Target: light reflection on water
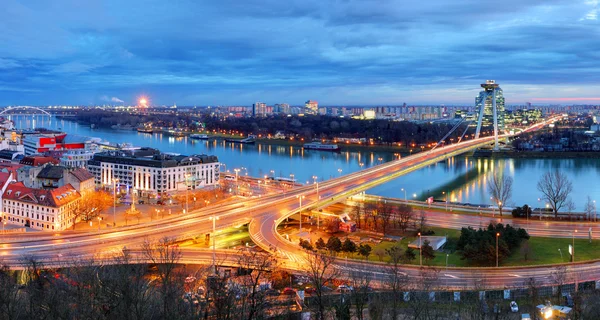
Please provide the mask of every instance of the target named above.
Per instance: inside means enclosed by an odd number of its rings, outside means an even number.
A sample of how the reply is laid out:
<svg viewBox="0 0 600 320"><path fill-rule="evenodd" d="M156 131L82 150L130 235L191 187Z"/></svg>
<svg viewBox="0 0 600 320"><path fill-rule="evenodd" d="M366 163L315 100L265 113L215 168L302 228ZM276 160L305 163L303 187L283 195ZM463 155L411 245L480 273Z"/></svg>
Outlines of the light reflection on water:
<svg viewBox="0 0 600 320"><path fill-rule="evenodd" d="M114 143L130 143L136 146L150 146L164 151L185 154L205 153L217 155L222 163L226 163L226 169L245 167L249 175L258 176L271 175L271 169L276 176L289 177L292 173L299 182L305 182L315 175L324 180L339 176L339 168L344 175L359 170L362 162L366 168L379 163L379 158L386 162L396 158L392 153L382 152L347 152L335 153L315 151L306 151L296 146L266 145L248 145L228 143L221 140L193 140L186 137L174 137L161 134L152 134L106 129L94 129L74 122L39 116L35 118L19 116L12 116L18 128L44 127L63 130L68 133L102 138ZM593 199L600 201L600 190L596 182L600 176L600 162L596 159L476 159L469 157L455 157L435 164L408 174L388 183L373 188L369 193L400 198L405 196L399 189L406 188L409 199L416 193L418 199L424 200L429 194L442 201L448 192L450 201L490 204L489 194L486 189L487 179L492 170L501 170L514 178L512 199L508 205L521 205L526 203L534 207L545 205L536 200L540 195L535 186L542 173L559 168L573 181L573 191L572 198L578 209L582 211L588 194Z"/></svg>

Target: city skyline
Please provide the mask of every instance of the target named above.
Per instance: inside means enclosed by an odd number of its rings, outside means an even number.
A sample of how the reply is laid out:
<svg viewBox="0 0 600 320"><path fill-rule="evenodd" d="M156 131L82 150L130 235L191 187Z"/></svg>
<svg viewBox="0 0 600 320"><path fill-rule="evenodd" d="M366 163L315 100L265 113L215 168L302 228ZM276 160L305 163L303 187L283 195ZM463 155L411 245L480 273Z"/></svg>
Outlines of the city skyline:
<svg viewBox="0 0 600 320"><path fill-rule="evenodd" d="M294 105L310 99L329 105L472 104L479 90L477 85L487 79L496 79L507 93L506 104L541 103L593 103L600 100L595 93L600 87L594 68L596 57L597 1L534 1L524 4L516 0L484 9L477 1L405 4L401 2L381 1L375 5L350 2L298 2L291 5L273 1L252 1L241 4L205 3L128 2L126 6L116 1L77 4L67 1L21 3L11 0L4 4L0 54L0 105L33 105L125 103L133 104L144 95L155 105L251 105L254 101L287 102Z"/></svg>

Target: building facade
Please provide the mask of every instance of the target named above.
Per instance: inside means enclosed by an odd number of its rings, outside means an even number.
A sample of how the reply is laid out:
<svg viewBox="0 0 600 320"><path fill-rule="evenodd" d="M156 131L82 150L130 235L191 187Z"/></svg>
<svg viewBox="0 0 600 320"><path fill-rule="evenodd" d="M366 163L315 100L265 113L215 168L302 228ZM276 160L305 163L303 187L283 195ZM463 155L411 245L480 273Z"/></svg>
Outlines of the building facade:
<svg viewBox="0 0 600 320"><path fill-rule="evenodd" d="M267 106L265 103L259 102L257 102L253 104L252 111L252 116L257 117L263 117L267 115Z"/></svg>
<svg viewBox="0 0 600 320"><path fill-rule="evenodd" d="M151 148L142 148L137 150L113 151L98 153L88 162L88 169L95 177L96 186L103 186L112 187L113 184L135 190L141 196L148 196L152 194L161 194L189 189L196 189L218 185L220 164L216 156L202 155L194 155L190 156L165 154Z"/></svg>
<svg viewBox="0 0 600 320"><path fill-rule="evenodd" d="M74 224L77 217L76 212L81 195L69 184L52 190L36 189L26 187L22 182L10 183L6 188L2 198L2 206L4 218L8 223L23 226L30 227L34 229L48 231L64 230L70 227Z"/></svg>
<svg viewBox="0 0 600 320"><path fill-rule="evenodd" d="M317 101L309 100L305 102L305 107L309 113L313 114L317 114L319 108L318 103Z"/></svg>

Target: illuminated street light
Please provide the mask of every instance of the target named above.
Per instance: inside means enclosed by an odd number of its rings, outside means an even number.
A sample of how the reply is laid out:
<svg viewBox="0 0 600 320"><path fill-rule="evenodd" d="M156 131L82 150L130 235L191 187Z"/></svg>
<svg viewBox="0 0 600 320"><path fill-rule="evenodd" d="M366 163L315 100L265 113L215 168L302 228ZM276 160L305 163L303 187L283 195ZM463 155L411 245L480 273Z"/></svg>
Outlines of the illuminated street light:
<svg viewBox="0 0 600 320"><path fill-rule="evenodd" d="M404 192L404 198L405 202L407 202L407 198L406 191L404 188L400 188L402 189L400 190Z"/></svg>
<svg viewBox="0 0 600 320"><path fill-rule="evenodd" d="M422 241L421 232L418 232L419 242L419 260L421 267L422 265Z"/></svg>
<svg viewBox="0 0 600 320"><path fill-rule="evenodd" d="M496 233L496 266L497 268L499 264L498 261L499 259L498 258L499 254L498 256L498 241L500 234L501 233Z"/></svg>
<svg viewBox="0 0 600 320"><path fill-rule="evenodd" d="M213 241L213 259L212 264L213 262L213 268L214 274L217 274L216 265L216 220L220 220L218 216L213 216L208 218L211 220L212 220L213 228L213 235L212 233Z"/></svg>
<svg viewBox="0 0 600 320"><path fill-rule="evenodd" d="M295 197L299 199L299 213L300 217L299 232L302 232L302 199L306 197L303 194L302 196L298 195Z"/></svg>
<svg viewBox="0 0 600 320"><path fill-rule="evenodd" d="M118 179L113 179L113 226L116 226L116 183L120 180Z"/></svg>

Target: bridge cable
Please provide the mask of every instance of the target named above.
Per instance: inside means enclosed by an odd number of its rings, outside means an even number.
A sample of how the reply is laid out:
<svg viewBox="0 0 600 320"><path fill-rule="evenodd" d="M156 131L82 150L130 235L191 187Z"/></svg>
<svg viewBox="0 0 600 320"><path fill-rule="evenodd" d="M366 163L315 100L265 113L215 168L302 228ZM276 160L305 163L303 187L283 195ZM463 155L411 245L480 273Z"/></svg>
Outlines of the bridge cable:
<svg viewBox="0 0 600 320"><path fill-rule="evenodd" d="M462 117L459 122L456 124L455 124L453 128L451 128L449 132L439 141L436 144L430 151L432 151L438 146L460 126L464 121L464 120Z"/></svg>

